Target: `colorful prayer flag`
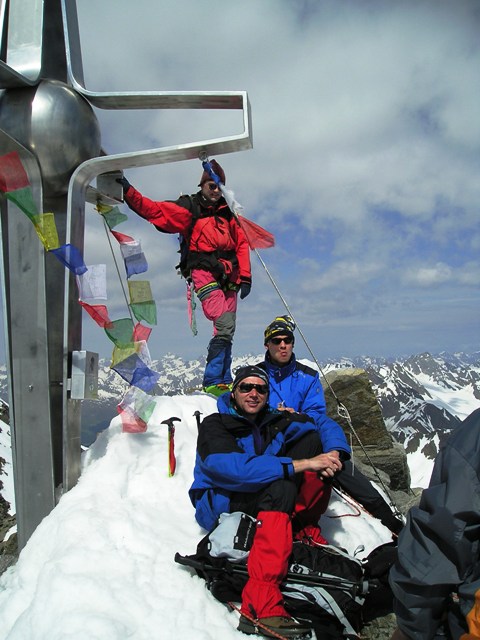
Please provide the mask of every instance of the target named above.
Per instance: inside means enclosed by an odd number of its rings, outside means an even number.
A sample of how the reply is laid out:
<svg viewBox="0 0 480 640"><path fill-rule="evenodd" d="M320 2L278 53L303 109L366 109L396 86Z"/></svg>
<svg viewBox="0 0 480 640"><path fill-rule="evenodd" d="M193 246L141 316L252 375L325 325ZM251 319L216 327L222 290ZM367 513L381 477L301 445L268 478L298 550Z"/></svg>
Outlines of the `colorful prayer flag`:
<svg viewBox="0 0 480 640"><path fill-rule="evenodd" d="M44 214L35 215L32 220L36 231L39 238L47 251L58 248L60 245L54 215L53 213L42 213Z"/></svg>
<svg viewBox="0 0 480 640"><path fill-rule="evenodd" d="M125 267L126 271L127 279L133 275L143 273L148 270L148 264L145 257L144 253L138 253L129 256L124 259Z"/></svg>
<svg viewBox="0 0 480 640"><path fill-rule="evenodd" d="M156 403L154 399L139 388L131 386L118 406L123 409L138 417L147 424L156 407Z"/></svg>
<svg viewBox="0 0 480 640"><path fill-rule="evenodd" d="M6 198L11 201L29 217L33 222L35 217L39 215L38 209L33 197L32 191L30 186L28 186L23 188L12 191L6 192Z"/></svg>
<svg viewBox="0 0 480 640"><path fill-rule="evenodd" d="M102 211L101 214L110 230L111 230L116 226L127 220L128 220L128 215L124 214L119 211L118 207L112 207L109 211L104 213Z"/></svg>
<svg viewBox="0 0 480 640"><path fill-rule="evenodd" d="M90 305L86 303L79 299L79 303L84 309L93 319L100 327L105 328L110 328L113 324L109 317L107 307L104 305Z"/></svg>
<svg viewBox="0 0 480 640"><path fill-rule="evenodd" d="M134 280L136 281L129 281L128 286L129 290L130 302L134 304L136 303L147 302L153 301L151 289L149 281Z"/></svg>
<svg viewBox="0 0 480 640"><path fill-rule="evenodd" d="M125 234L112 230L111 229L111 234L115 237L120 244L124 243L135 242L134 238L131 237Z"/></svg>
<svg viewBox="0 0 480 640"><path fill-rule="evenodd" d="M110 368L114 370L125 380L130 384L139 388L147 392L152 390L156 384L160 376L160 374L152 370L142 361L137 353L135 353Z"/></svg>
<svg viewBox="0 0 480 640"><path fill-rule="evenodd" d="M234 212L241 227L244 232L251 249L269 248L275 246L275 240L272 234L257 224L249 220L242 215L244 208L235 198L234 192L226 188L224 184L220 182L220 189L231 211ZM206 170L210 171L211 167Z"/></svg>
<svg viewBox="0 0 480 640"><path fill-rule="evenodd" d="M139 417L132 413L128 410L122 409L118 404L117 410L120 415L122 423L122 432L127 433L144 433L147 429L147 424Z"/></svg>
<svg viewBox="0 0 480 640"><path fill-rule="evenodd" d="M244 232L251 249L265 249L275 246L275 238L272 234L257 224L241 215L238 215L237 217Z"/></svg>
<svg viewBox="0 0 480 640"><path fill-rule="evenodd" d="M145 343L149 339L152 329L141 324L142 323L137 323L134 328L133 337L134 342L145 341Z"/></svg>
<svg viewBox="0 0 480 640"><path fill-rule="evenodd" d="M141 302L143 303L130 304L129 306L132 312L135 317L139 322L143 320L151 325L157 325L157 314L156 303L153 301Z"/></svg>
<svg viewBox="0 0 480 640"><path fill-rule="evenodd" d="M66 267L76 275L80 275L86 272L87 268L84 263L83 258L79 250L73 245L67 244L51 251Z"/></svg>
<svg viewBox="0 0 480 640"><path fill-rule="evenodd" d="M0 157L0 190L4 192L10 192L30 186L30 181L21 161L19 154L15 150Z"/></svg>
<svg viewBox="0 0 480 640"><path fill-rule="evenodd" d="M136 353L135 343L131 342L129 343L121 344L115 346L112 353L112 362L110 366L112 369L119 363L125 360L130 356Z"/></svg>
<svg viewBox="0 0 480 640"><path fill-rule="evenodd" d="M107 299L106 266L105 264L99 264L95 265L88 265L86 272L76 277L76 280L79 293L79 297L81 300L90 299Z"/></svg>
<svg viewBox="0 0 480 640"><path fill-rule="evenodd" d="M118 347L129 345L133 346L133 322L131 318L124 318L112 322L112 326L105 328L105 331L110 340Z"/></svg>

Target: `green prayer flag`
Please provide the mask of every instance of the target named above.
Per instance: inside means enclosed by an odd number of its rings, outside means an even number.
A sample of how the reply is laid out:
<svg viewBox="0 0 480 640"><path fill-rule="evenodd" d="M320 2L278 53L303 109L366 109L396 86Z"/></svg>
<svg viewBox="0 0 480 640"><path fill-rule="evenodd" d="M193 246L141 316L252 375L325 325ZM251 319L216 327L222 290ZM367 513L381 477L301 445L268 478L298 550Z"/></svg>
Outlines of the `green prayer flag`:
<svg viewBox="0 0 480 640"><path fill-rule="evenodd" d="M114 207L109 211L101 214L110 230L119 224L129 219L126 214L121 213L118 207Z"/></svg>
<svg viewBox="0 0 480 640"><path fill-rule="evenodd" d="M12 201L19 208L34 222L34 217L39 214L36 204L34 201L32 191L30 186L28 186L23 188L12 191L6 193L6 198Z"/></svg>
<svg viewBox="0 0 480 640"><path fill-rule="evenodd" d="M133 343L133 337L134 325L131 318L125 318L113 321L109 327L105 327L105 332L111 341L117 346L125 346Z"/></svg>
<svg viewBox="0 0 480 640"><path fill-rule="evenodd" d="M151 300L149 301L132 304L129 305L135 317L139 322L143 320L147 322L148 324L153 325L157 325L157 316L156 303Z"/></svg>

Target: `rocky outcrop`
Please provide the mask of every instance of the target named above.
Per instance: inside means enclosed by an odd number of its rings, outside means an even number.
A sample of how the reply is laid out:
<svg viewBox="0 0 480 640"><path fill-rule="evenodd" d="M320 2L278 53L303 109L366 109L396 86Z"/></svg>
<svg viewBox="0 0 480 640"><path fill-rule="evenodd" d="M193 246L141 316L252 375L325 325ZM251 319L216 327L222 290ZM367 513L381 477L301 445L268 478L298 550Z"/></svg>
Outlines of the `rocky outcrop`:
<svg viewBox="0 0 480 640"><path fill-rule="evenodd" d="M394 442L385 425L380 405L375 395L367 371L357 368L335 370L327 373L322 381L324 389L328 414L342 426L352 447L355 460L365 466L365 474L372 479L378 478L376 471L381 470L386 474L389 488L393 491L410 492L410 477L406 454L403 448Z"/></svg>

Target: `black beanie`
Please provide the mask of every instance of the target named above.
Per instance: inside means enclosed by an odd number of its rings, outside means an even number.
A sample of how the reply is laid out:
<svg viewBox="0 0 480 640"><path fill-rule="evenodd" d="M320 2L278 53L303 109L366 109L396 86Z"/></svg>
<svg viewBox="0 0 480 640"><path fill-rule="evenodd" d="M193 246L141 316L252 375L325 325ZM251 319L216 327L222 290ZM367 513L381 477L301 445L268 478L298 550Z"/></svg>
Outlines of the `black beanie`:
<svg viewBox="0 0 480 640"><path fill-rule="evenodd" d="M269 380L268 373L262 368L258 366L254 365L247 365L241 367L236 371L235 376L233 383L232 391L234 391L240 382L249 377L258 377L269 387Z"/></svg>

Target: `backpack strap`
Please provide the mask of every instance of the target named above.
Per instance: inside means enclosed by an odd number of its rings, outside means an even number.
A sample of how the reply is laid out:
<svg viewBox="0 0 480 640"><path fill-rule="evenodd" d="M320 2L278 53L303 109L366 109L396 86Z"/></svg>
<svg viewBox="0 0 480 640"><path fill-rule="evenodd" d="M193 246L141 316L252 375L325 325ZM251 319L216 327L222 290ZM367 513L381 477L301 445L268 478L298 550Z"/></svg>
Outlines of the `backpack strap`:
<svg viewBox="0 0 480 640"><path fill-rule="evenodd" d="M189 282L190 276L188 265L189 245L192 234L196 223L201 216L200 205L194 200L192 195L183 195L178 198L177 203L181 206L190 211L192 215L189 227L185 234L179 234L180 247L178 253L180 253L180 261L174 268Z"/></svg>

